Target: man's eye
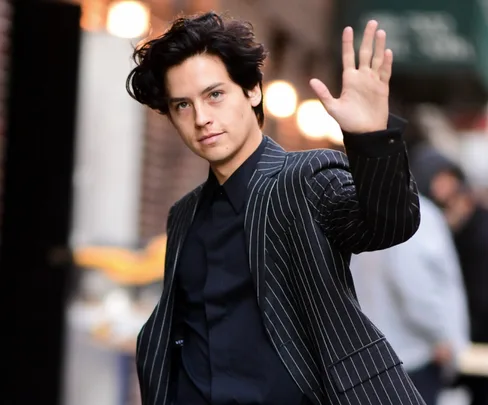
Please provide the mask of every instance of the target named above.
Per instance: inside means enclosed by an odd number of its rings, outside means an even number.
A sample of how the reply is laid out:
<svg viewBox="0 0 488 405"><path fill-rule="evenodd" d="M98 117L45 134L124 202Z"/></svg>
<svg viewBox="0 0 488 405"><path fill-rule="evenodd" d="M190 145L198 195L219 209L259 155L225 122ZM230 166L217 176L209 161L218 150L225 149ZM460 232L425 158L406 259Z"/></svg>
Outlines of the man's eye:
<svg viewBox="0 0 488 405"><path fill-rule="evenodd" d="M190 105L191 104L186 101L182 101L181 103L176 104L176 110L183 110L189 107Z"/></svg>
<svg viewBox="0 0 488 405"><path fill-rule="evenodd" d="M215 91L211 93L210 94L210 98L214 99L219 98L222 94L222 92L220 91Z"/></svg>

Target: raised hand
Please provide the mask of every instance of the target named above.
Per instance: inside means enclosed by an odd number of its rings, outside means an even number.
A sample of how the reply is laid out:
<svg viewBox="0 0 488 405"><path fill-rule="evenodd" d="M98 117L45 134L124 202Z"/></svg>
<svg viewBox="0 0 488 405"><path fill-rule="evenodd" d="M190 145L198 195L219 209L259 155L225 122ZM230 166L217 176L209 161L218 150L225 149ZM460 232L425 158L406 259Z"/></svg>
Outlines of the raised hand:
<svg viewBox="0 0 488 405"><path fill-rule="evenodd" d="M386 33L382 30L378 30L378 23L372 20L367 23L359 52L359 66L356 68L354 45L354 34L351 26L344 29L342 41L343 76L343 87L339 98L334 98L324 83L315 78L311 80L310 84L327 111L339 124L343 131L353 133L363 133L386 129L389 111L388 105L389 85L392 70L393 56L391 49L385 49Z"/></svg>

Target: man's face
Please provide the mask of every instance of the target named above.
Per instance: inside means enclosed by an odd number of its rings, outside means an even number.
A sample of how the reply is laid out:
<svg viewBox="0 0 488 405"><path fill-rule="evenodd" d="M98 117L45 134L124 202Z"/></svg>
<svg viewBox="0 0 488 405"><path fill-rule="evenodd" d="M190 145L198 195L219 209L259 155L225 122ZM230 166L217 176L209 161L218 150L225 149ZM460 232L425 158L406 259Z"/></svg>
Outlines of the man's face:
<svg viewBox="0 0 488 405"><path fill-rule="evenodd" d="M464 189L462 182L452 173L448 171L442 171L433 178L430 187L430 191L433 199L442 209L446 218L447 222L453 230L457 230L464 222L471 212L472 206L470 195Z"/></svg>
<svg viewBox="0 0 488 405"><path fill-rule="evenodd" d="M169 69L166 76L166 81L169 98L169 116L171 121L187 146L195 153L210 162L212 167L231 165L237 161L235 169L255 150L262 137L255 113L252 108L260 103L261 97L259 86L249 92L247 98L241 87L232 81L222 61L217 57L205 53L188 58L181 64Z"/></svg>
<svg viewBox="0 0 488 405"><path fill-rule="evenodd" d="M444 207L449 206L450 202L457 196L461 188L461 184L457 177L451 173L447 171L442 171L437 174L432 180L430 187L431 194L436 202L440 205Z"/></svg>

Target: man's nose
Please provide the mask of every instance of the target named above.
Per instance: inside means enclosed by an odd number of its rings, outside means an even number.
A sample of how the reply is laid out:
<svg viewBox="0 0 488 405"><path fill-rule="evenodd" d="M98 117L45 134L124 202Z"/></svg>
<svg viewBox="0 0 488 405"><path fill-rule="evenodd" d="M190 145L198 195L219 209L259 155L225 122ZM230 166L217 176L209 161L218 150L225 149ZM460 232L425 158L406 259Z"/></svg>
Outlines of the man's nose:
<svg viewBox="0 0 488 405"><path fill-rule="evenodd" d="M203 127L210 123L211 123L212 120L209 113L208 108L204 103L202 103L198 105L195 105L195 125L198 127Z"/></svg>

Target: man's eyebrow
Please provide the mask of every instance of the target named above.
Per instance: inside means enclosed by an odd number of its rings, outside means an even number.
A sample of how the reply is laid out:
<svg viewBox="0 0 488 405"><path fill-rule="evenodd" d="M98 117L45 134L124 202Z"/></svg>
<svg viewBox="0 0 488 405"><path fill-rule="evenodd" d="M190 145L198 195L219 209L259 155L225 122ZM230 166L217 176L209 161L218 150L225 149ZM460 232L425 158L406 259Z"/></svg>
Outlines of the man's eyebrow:
<svg viewBox="0 0 488 405"><path fill-rule="evenodd" d="M188 101L188 98L182 97L178 97L174 98L169 98L168 102L171 104L175 104L177 103L184 102Z"/></svg>
<svg viewBox="0 0 488 405"><path fill-rule="evenodd" d="M173 98L169 98L169 103L173 104L183 102L187 102L189 99L186 97L171 97ZM214 89L224 84L225 83L220 82L219 83L215 83L205 88L201 93L202 95L206 93L210 92Z"/></svg>
<svg viewBox="0 0 488 405"><path fill-rule="evenodd" d="M218 83L216 83L209 86L202 91L201 94L204 94L210 92L214 89L224 84L225 83L220 82Z"/></svg>

